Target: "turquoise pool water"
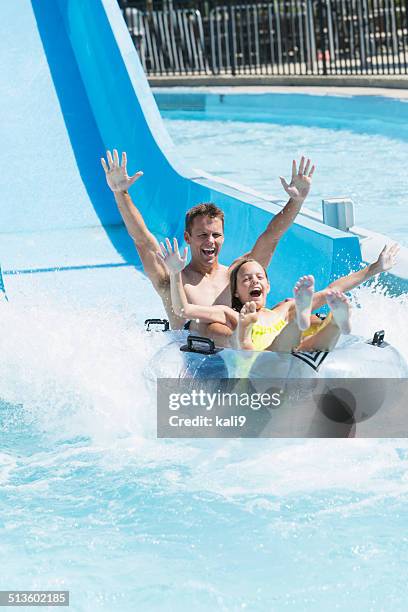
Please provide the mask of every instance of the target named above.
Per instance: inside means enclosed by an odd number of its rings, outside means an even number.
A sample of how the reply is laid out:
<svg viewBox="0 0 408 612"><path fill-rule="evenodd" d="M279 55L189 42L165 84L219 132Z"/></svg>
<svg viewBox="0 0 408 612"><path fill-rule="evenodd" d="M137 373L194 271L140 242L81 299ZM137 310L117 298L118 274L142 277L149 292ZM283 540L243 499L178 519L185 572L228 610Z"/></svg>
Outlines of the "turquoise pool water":
<svg viewBox="0 0 408 612"><path fill-rule="evenodd" d="M3 588L71 590L71 609L76 611L191 610L350 610L406 610L404 569L408 556L406 536L408 444L406 440L156 440L155 392L143 371L161 343L160 336L147 338L142 329L145 316L165 314L144 276L130 268L34 274L21 285L18 276L5 277L12 301L0 305L0 427L2 443L0 454L0 532L4 562L0 581ZM387 319L387 337L407 354L406 300L389 298L366 288L356 292L355 331L367 336Z"/></svg>
<svg viewBox="0 0 408 612"><path fill-rule="evenodd" d="M0 304L0 538L3 561L0 582L1 589L69 589L74 612L192 611L250 611L406 610L405 568L407 561L408 442L404 440L156 440L155 391L144 371L162 342L161 336L145 336L142 323L147 316L164 316L162 305L143 274L130 267L5 276L10 302ZM313 196L308 205L317 209L320 195L351 195L340 188L356 178L355 168L364 168L353 187L356 193L388 193L379 177L386 170L391 188L396 176L379 144L391 140L303 127L282 127L255 123L218 126L214 137L207 122L178 119L166 122L183 155L193 164L264 191L279 195L278 175L287 173L293 153L320 153ZM407 297L389 298L379 286L354 291L354 332L368 338L377 329L385 328L387 337L408 358ZM349 165L339 139L345 137L348 148L366 143L367 149ZM402 222L388 232L402 241L408 238ZM392 206L403 206L403 178ZM188 144L192 135L201 140L199 149ZM240 146L245 129L250 152ZM385 221L393 217L386 206L381 214ZM265 158L275 149L273 165ZM368 203L361 200L357 215ZM360 225L370 225L358 216Z"/></svg>
<svg viewBox="0 0 408 612"><path fill-rule="evenodd" d="M312 210L321 212L321 199L329 197L349 197L354 201L356 225L386 234L408 247L408 176L404 169L408 154L408 140L375 133L367 134L344 129L323 127L279 124L254 118L250 121L214 119L199 112L163 112L167 129L178 147L181 156L192 166L278 197L285 197L278 178L279 174L288 177L293 157L299 159L302 154L309 156L317 165L312 191L305 205Z"/></svg>

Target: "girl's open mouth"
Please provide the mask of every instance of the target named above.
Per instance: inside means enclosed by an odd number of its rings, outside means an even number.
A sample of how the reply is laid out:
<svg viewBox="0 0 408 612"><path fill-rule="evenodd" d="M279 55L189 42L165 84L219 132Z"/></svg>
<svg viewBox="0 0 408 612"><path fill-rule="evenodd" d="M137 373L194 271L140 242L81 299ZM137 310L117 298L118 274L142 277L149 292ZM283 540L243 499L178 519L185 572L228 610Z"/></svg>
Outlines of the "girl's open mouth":
<svg viewBox="0 0 408 612"><path fill-rule="evenodd" d="M262 294L262 290L260 288L256 288L250 291L250 296L253 297L260 297Z"/></svg>

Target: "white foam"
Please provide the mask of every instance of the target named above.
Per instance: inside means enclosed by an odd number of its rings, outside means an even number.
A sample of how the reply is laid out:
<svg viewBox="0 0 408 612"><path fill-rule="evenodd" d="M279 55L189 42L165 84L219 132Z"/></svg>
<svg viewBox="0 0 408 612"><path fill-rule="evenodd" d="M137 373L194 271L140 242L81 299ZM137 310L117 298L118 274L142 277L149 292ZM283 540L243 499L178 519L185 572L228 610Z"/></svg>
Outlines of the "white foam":
<svg viewBox="0 0 408 612"><path fill-rule="evenodd" d="M29 460L52 471L66 462L72 469L81 464L80 453L85 450L90 460L98 462L107 472L124 469L128 466L153 466L160 469L162 486L172 490L203 490L229 497L245 495L291 495L295 493L343 489L384 497L397 495L408 492L408 480L404 475L408 454L408 440L263 440L156 440L156 400L154 387L146 384L142 373L145 365L164 341L161 334L146 335L133 319L109 308L89 308L60 302L43 295L40 306L26 296L16 302L0 305L0 398L10 404L23 406L18 412L27 427L31 427L41 436L56 443L53 456L37 452ZM355 290L353 301L362 307L354 309L354 332L369 337L377 329L385 328L388 340L395 344L408 359L408 331L405 325L407 298L388 298L383 292L366 287ZM0 471L0 479L6 483L15 468L16 457L11 452ZM69 448L69 441L79 436L88 439L75 448Z"/></svg>
<svg viewBox="0 0 408 612"><path fill-rule="evenodd" d="M154 353L154 342L147 338L142 329L120 315L108 310L98 309L77 309L43 300L41 306L23 302L5 304L0 311L0 350L3 357L0 364L0 397L9 404L23 405L25 419L61 438L84 435L100 441L113 440L122 435L139 433L150 427L151 419L145 416L155 409L149 394L146 390L141 372L146 359Z"/></svg>

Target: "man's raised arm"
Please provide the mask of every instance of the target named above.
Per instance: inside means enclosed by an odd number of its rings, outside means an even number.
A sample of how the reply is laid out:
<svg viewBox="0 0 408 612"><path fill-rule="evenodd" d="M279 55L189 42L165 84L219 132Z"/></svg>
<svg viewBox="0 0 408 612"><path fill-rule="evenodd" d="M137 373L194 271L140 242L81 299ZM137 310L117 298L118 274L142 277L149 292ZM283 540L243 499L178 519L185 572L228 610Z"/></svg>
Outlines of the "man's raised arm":
<svg viewBox="0 0 408 612"><path fill-rule="evenodd" d="M107 163L103 157L101 162L105 172L108 185L113 192L118 208L129 234L133 240L143 265L144 270L157 291L169 282L169 276L164 264L159 261L156 254L161 249L157 240L147 227L141 214L132 201L128 190L144 173L140 171L129 177L127 173L127 157L125 152L122 153L122 159L120 165L118 150L113 150L113 157L110 151L107 151Z"/></svg>
<svg viewBox="0 0 408 612"><path fill-rule="evenodd" d="M271 220L266 229L258 238L253 248L246 256L254 259L266 268L269 264L280 239L293 223L303 204L310 190L313 175L315 168L310 159L306 160L302 155L298 171L295 159L292 163L292 173L290 185L287 183L284 177L280 177L281 182L283 187L290 198L284 208Z"/></svg>

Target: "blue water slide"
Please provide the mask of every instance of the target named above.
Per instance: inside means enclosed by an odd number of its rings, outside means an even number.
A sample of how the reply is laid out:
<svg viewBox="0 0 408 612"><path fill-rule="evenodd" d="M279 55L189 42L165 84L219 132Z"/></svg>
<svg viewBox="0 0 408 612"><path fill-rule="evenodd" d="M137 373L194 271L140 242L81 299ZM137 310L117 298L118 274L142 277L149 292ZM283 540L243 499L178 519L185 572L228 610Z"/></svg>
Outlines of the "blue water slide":
<svg viewBox="0 0 408 612"><path fill-rule="evenodd" d="M4 283L2 273L1 267L0 269L0 298L4 300L5 298L7 301L7 297Z"/></svg>
<svg viewBox="0 0 408 612"><path fill-rule="evenodd" d="M2 115L1 131L3 171L0 184L1 201L0 216L0 258L5 276L12 273L35 273L57 269L78 269L102 266L141 265L135 249L123 226L111 193L106 185L99 161L106 149L115 147L128 152L129 171L144 170L144 176L132 189L132 196L151 230L160 238L173 235L182 238L185 210L198 202L213 201L225 210L226 236L221 262L226 264L250 248L272 216L281 210L281 204L228 185L187 168L180 159L166 131L116 0L14 0L0 3L0 19L7 24L0 42L2 65L0 107ZM326 226L316 220L301 215L281 241L271 265L272 301L288 296L299 274L314 273L319 288L361 262L359 239Z"/></svg>

